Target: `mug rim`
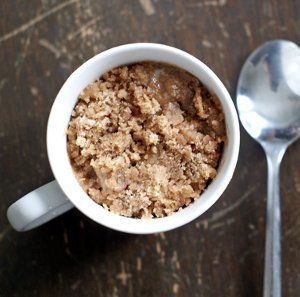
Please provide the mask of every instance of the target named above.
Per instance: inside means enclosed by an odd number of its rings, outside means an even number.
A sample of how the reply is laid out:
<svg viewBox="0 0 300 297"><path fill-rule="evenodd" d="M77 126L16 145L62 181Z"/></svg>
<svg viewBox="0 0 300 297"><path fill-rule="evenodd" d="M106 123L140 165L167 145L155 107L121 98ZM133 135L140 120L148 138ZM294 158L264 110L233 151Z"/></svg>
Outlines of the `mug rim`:
<svg viewBox="0 0 300 297"><path fill-rule="evenodd" d="M220 197L227 187L231 179L235 169L238 157L240 138L238 117L232 100L225 86L211 69L197 58L179 49L166 45L154 43L133 43L115 47L102 52L89 59L71 73L59 91L54 101L49 115L47 129L47 151L50 164L54 176L62 190L74 206L90 218L100 224L115 230L135 234L145 234L168 231L186 224L192 221L209 209ZM148 59L138 59L143 55L155 52L158 59L150 58L149 61L159 61L167 63L165 58L176 60L175 66L182 68L196 76L211 92L217 94L225 116L225 120L227 136L227 143L222 155L222 160L216 177L200 196L187 207L173 214L162 218L144 219L129 218L110 212L92 200L81 187L77 181L70 165L66 164L66 144L63 152L62 146L67 137L66 130L60 131L57 126L61 116L69 121L71 114L62 110L65 105L66 98L71 91L67 91L78 82L81 82L81 75L92 70L100 76L105 72L118 66L144 61ZM104 68L97 72L97 65L113 58L116 66ZM179 64L179 60L192 66L204 76L200 77L194 72ZM76 98L71 98L74 107L78 98L79 91ZM124 60L124 63L117 63L116 59ZM213 88L208 86L205 80L210 83Z"/></svg>

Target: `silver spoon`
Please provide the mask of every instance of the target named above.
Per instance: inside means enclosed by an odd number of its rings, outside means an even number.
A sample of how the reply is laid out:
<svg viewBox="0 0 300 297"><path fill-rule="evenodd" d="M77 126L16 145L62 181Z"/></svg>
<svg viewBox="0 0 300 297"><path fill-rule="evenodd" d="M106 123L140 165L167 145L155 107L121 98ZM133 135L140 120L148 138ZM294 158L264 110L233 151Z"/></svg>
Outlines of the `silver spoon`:
<svg viewBox="0 0 300 297"><path fill-rule="evenodd" d="M265 260L264 277L264 297L281 297L281 233L279 172L282 159L287 147L299 138L300 132L300 50L297 45L292 42L284 40L275 40L265 43L254 51L246 61L241 71L237 88L237 107L241 121L245 129L256 141L260 143L266 153L268 169L268 181L267 206Z"/></svg>

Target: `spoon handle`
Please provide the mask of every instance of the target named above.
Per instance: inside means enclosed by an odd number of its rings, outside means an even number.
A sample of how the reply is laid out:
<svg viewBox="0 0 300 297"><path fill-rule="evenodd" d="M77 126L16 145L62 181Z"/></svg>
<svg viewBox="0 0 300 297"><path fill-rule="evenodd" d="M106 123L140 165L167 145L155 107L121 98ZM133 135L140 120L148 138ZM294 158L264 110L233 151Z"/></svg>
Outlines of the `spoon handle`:
<svg viewBox="0 0 300 297"><path fill-rule="evenodd" d="M276 150L269 150L265 149L267 157L268 171L268 183L267 204L266 235L265 256L264 279L264 288L263 297L281 297L281 222L280 199L280 181L279 179L280 163L284 154L285 149L283 148Z"/></svg>

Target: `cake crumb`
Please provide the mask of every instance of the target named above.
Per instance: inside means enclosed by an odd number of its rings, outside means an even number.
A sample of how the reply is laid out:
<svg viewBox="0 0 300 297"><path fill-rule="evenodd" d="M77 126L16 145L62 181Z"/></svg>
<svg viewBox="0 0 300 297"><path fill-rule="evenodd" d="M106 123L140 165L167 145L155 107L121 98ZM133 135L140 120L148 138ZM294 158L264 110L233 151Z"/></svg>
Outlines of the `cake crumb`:
<svg viewBox="0 0 300 297"><path fill-rule="evenodd" d="M118 67L104 74L96 81L88 85L80 94L71 116L67 132L69 157L77 180L90 197L105 208L119 215L143 219L167 216L187 206L197 199L216 175L226 137L226 132L223 112L217 97L209 92L198 79L181 69L167 64L151 62L142 62L135 64Z"/></svg>

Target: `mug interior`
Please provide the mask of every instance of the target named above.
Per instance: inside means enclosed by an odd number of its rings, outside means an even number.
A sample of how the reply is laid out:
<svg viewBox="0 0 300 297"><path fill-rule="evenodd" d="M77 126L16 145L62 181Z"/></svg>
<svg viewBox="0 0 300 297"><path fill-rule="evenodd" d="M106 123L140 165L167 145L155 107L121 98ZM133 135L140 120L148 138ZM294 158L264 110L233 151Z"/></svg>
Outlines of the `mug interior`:
<svg viewBox="0 0 300 297"><path fill-rule="evenodd" d="M224 191L232 177L237 161L239 146L239 125L234 105L225 87L214 73L204 64L194 57L176 48L158 44L141 43L120 46L98 54L86 62L71 74L60 90L53 104L49 117L47 131L47 147L50 164L54 175L62 190L76 207L86 215L95 221L110 228L128 233L143 234L167 231L183 225L193 220L203 213L214 204ZM227 140L216 177L198 199L187 207L167 217L150 219L138 219L125 217L112 213L95 202L86 194L77 181L71 167L67 151L67 141L66 132L72 111L77 101L79 93L90 83L96 80L104 73L116 67L142 61L151 61L169 63L186 70L195 76L213 93L219 98L224 111L227 134Z"/></svg>

